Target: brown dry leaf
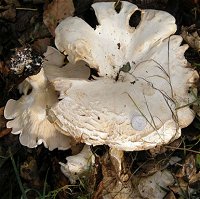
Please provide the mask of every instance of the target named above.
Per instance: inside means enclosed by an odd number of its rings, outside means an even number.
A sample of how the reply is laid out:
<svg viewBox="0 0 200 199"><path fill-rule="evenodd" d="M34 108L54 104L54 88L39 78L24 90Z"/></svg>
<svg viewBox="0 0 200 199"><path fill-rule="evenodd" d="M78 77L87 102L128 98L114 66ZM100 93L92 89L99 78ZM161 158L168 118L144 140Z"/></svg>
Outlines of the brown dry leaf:
<svg viewBox="0 0 200 199"><path fill-rule="evenodd" d="M117 2L117 0L103 0L103 2ZM94 3L99 2L102 2L102 0L94 0L93 4ZM130 2L132 1L130 0L126 0Z"/></svg>
<svg viewBox="0 0 200 199"><path fill-rule="evenodd" d="M178 139L177 139L168 145L169 147L170 145L171 149L170 148L167 150L173 151L179 148L182 142L182 139L180 138Z"/></svg>
<svg viewBox="0 0 200 199"><path fill-rule="evenodd" d="M29 156L25 162L20 166L20 176L31 184L32 186L37 187L41 187L42 184L39 177L39 173L36 160L31 156Z"/></svg>
<svg viewBox="0 0 200 199"><path fill-rule="evenodd" d="M4 135L8 135L11 131L12 130L7 128L5 129L4 129L0 131L0 138L6 136Z"/></svg>
<svg viewBox="0 0 200 199"><path fill-rule="evenodd" d="M146 177L140 178L139 184L138 187L140 193L143 199L144 198L155 199L159 199L164 198L164 197L169 190L168 187L173 185L175 181L173 176L170 171L166 170L162 170L164 171L159 171L152 175L148 177Z"/></svg>
<svg viewBox="0 0 200 199"><path fill-rule="evenodd" d="M35 50L40 54L44 54L46 52L47 48L47 47L51 45L50 38L42 38L44 39L39 39L35 41L34 42L32 45L33 49Z"/></svg>
<svg viewBox="0 0 200 199"><path fill-rule="evenodd" d="M15 5L16 7L20 7L20 4L18 0L3 0L9 5Z"/></svg>
<svg viewBox="0 0 200 199"><path fill-rule="evenodd" d="M172 192L168 193L164 199L176 199L176 198L173 192L171 191Z"/></svg>
<svg viewBox="0 0 200 199"><path fill-rule="evenodd" d="M167 151L174 151L181 145L182 141L180 138L167 145L161 146L156 146L156 147L149 150L150 153L152 157L155 157L159 154L165 153Z"/></svg>
<svg viewBox="0 0 200 199"><path fill-rule="evenodd" d="M10 71L8 67L6 67L4 62L2 61L0 61L0 74L1 72L4 76L8 75L9 71Z"/></svg>
<svg viewBox="0 0 200 199"><path fill-rule="evenodd" d="M0 12L0 18L5 19L9 21L14 22L16 17L16 10L14 6L13 5L9 5L4 7L3 6L3 10L4 11Z"/></svg>
<svg viewBox="0 0 200 199"><path fill-rule="evenodd" d="M182 30L181 35L188 45L192 48L198 51L200 51L200 38L198 32L199 31L194 23L193 25L192 25L189 27L182 27L181 32Z"/></svg>
<svg viewBox="0 0 200 199"><path fill-rule="evenodd" d="M183 163L182 168L178 170L177 174L176 172L176 177L182 178L183 177L187 177L187 179L190 179L195 173L196 175L196 165L195 156L193 154L189 154L188 156L187 154L184 164Z"/></svg>
<svg viewBox="0 0 200 199"><path fill-rule="evenodd" d="M5 118L4 117L4 107L1 107L0 110L0 138L10 133L11 131L11 129L7 129L6 126L6 122L7 122Z"/></svg>
<svg viewBox="0 0 200 199"><path fill-rule="evenodd" d="M43 18L44 24L45 24L52 35L55 36L55 29L59 22L68 17L73 15L75 9L74 8L73 1L71 0L53 0L48 6L46 10L44 11Z"/></svg>
<svg viewBox="0 0 200 199"><path fill-rule="evenodd" d="M56 156L52 157L51 156L52 173L53 174L50 174L52 178L51 182L53 187L54 187L55 190L57 190L61 189L62 186L63 190L58 193L58 197L55 198L59 198L62 199L69 198L69 192L68 188L70 187L66 186L70 184L70 183L67 177L64 175L63 174L60 169L59 160Z"/></svg>
<svg viewBox="0 0 200 199"><path fill-rule="evenodd" d="M4 107L1 107L0 110L0 128L4 128L6 125L6 120L3 115L4 111Z"/></svg>
<svg viewBox="0 0 200 199"><path fill-rule="evenodd" d="M152 157L154 157L158 155L159 154L165 153L167 150L165 147L166 146L156 146L156 147L149 150L150 153Z"/></svg>
<svg viewBox="0 0 200 199"><path fill-rule="evenodd" d="M189 187L194 189L198 189L200 186L200 172L198 172L198 173L192 176L189 181Z"/></svg>
<svg viewBox="0 0 200 199"><path fill-rule="evenodd" d="M130 176L131 175L127 169L126 170L125 162L122 162L121 168L120 170L121 172L119 174L119 165L114 165L114 163L113 159L110 155L110 154L107 153L101 157L100 160L102 168L102 173L103 177L102 181L98 184L98 187L92 198L95 199L105 198L110 199L121 199L121 198L125 199L136 198L140 198L139 195L140 195L137 189L133 187ZM133 184L136 185L137 181Z"/></svg>
<svg viewBox="0 0 200 199"><path fill-rule="evenodd" d="M183 180L182 178L178 178L177 181L177 183L175 185L171 186L170 187L171 190L176 194L182 195L183 193L187 193L188 191L188 183Z"/></svg>
<svg viewBox="0 0 200 199"><path fill-rule="evenodd" d="M146 163L141 163L140 169L137 173L137 176L141 176L143 177L151 175L161 170L165 169L168 165L169 160L163 156L164 157L162 157L155 159L150 160L145 162Z"/></svg>
<svg viewBox="0 0 200 199"><path fill-rule="evenodd" d="M104 2L115 2L117 0L104 0ZM102 2L102 0L94 0L94 3L98 2Z"/></svg>

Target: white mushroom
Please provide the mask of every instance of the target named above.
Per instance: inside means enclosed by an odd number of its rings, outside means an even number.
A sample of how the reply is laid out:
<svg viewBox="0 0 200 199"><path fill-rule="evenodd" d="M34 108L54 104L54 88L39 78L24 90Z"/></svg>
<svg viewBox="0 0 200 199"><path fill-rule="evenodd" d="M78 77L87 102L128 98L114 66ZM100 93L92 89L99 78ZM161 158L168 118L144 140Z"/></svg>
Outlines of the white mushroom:
<svg viewBox="0 0 200 199"><path fill-rule="evenodd" d="M66 134L89 145L99 145L106 144L113 148L128 151L149 149L159 145L165 144L179 137L181 133L181 129L189 125L193 120L195 115L188 105L194 100L194 96L188 92L198 78L197 72L187 67L187 62L183 55L188 46L186 45L180 46L182 39L180 36L172 35L176 30L175 20L173 16L163 11L151 10L141 10L141 20L136 28L129 25L130 18L138 9L136 6L128 2L121 2L121 9L118 14L115 9L114 2L102 2L91 5L95 11L99 25L94 29L81 19L77 17L69 17L59 24L56 30L56 44L59 50L67 54L70 62L85 61L91 68L95 68L98 71L99 77L92 81L88 80L59 78L53 80L54 87L60 92L63 99L53 106L49 112L52 119L57 126Z"/></svg>
<svg viewBox="0 0 200 199"><path fill-rule="evenodd" d="M89 170L92 166L94 164L95 158L89 146L87 145L85 145L82 150L81 152L76 155L72 156L66 157L67 163L65 164L61 162L60 161L61 169L61 170L65 176L69 178L70 182L73 184L75 184L77 180L84 176Z"/></svg>
<svg viewBox="0 0 200 199"><path fill-rule="evenodd" d="M25 88L24 94L19 100L15 100L11 99L7 102L4 113L5 118L11 120L7 122L7 127L12 129L12 134L20 134L19 141L20 139L21 144L32 148L42 143L50 150L52 150L56 148L61 149L67 149L71 147L71 143L72 139L58 132L53 124L49 122L48 117L48 111L50 107L54 104L58 102L57 95L52 85L48 81L45 76L42 68L40 72L36 75L28 77L26 80L30 85L32 89L31 93L27 95L26 88L26 83Z"/></svg>
<svg viewBox="0 0 200 199"><path fill-rule="evenodd" d="M73 139L66 136L60 133L55 127L48 119L48 111L54 104L58 102L58 96L53 86L50 81L55 79L56 77L79 78L87 79L90 74L90 70L83 61L75 65L69 63L64 65L64 58L66 57L54 48L48 46L47 52L43 55L45 55L45 60L43 64L44 68L37 75L29 77L25 80L19 85L19 92L24 95L17 101L12 99L7 102L4 115L8 119L12 119L7 124L7 128L12 128L12 134L20 134L20 143L31 148L32 148L42 143L48 148L52 150L56 148L63 149L67 149L71 147L70 143ZM30 94L28 92L32 90Z"/></svg>
<svg viewBox="0 0 200 199"><path fill-rule="evenodd" d="M99 25L95 28L90 27L86 22L77 17L70 17L61 22L56 31L56 45L60 51L68 56L69 63L64 65L64 56L58 52L49 48L43 70L38 75L27 78L33 90L29 95L25 86L24 95L18 101L9 100L5 109L5 117L12 120L7 124L15 134L20 133L20 140L22 144L31 147L35 147L42 142L51 150L55 148L70 148L72 139L87 144L79 155L67 158L67 164L60 163L62 172L74 183L94 162L94 158L87 145L100 145L105 144L111 147L110 152L112 163L116 163L117 178L120 179L116 190L124 185L120 181L123 177L128 180L129 174L123 175L123 151L144 150L165 144L179 137L181 133L181 129L189 125L194 118L195 114L188 106L196 98L188 91L193 88L194 83L198 78L197 72L187 67L187 62L183 55L188 46L186 45L181 46L182 38L174 34L176 30L175 20L173 16L163 11L151 10L140 10L133 4L121 1L121 10L116 11L114 2L96 3L92 5L95 11ZM141 11L141 20L137 26L133 27L129 24L131 17L137 11ZM92 81L88 79L90 72L88 66L97 70L99 77L94 77ZM132 188L128 181L125 193ZM60 91L59 102L55 90ZM56 129L67 135L60 134Z"/></svg>

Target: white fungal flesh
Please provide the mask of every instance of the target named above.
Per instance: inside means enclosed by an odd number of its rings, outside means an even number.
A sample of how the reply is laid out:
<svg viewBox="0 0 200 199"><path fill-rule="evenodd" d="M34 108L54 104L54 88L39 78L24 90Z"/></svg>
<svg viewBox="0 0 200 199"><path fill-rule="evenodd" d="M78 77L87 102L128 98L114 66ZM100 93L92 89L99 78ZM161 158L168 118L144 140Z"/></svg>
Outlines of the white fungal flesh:
<svg viewBox="0 0 200 199"><path fill-rule="evenodd" d="M195 91L191 93L187 91L192 88L198 77L197 72L187 67L187 62L183 55L188 46L186 45L181 46L182 38L175 34L176 28L174 17L164 11L150 10L141 10L141 19L137 27L130 27L129 22L131 15L140 10L133 4L121 1L121 11L115 12L115 2L104 2L92 4L99 24L95 29L78 17L69 17L62 21L56 29L55 43L59 50L68 56L69 64L64 64L64 55L50 47L46 54L46 60L44 64L44 70L47 78L53 85L48 85L44 74L40 73L27 79L34 90L28 95L27 84L21 85L24 95L17 101L9 100L5 109L5 118L14 120L8 122L8 127L13 128L13 133L21 133L20 138L21 143L30 147L34 147L43 142L52 149L56 147L70 147L69 141L64 142L64 135L59 134L62 141L54 145L53 137L55 137L56 128L77 141L92 145L100 145L105 144L117 149L126 151L143 150L167 143L179 137L181 133L181 129L189 125L193 120L195 115L188 105L195 100L194 95ZM41 134L47 124L53 129L51 139ZM90 72L88 66L97 70L99 77L89 80ZM59 91L60 95L58 100L55 90ZM24 133L29 130L30 134Z"/></svg>
<svg viewBox="0 0 200 199"><path fill-rule="evenodd" d="M71 63L64 65L64 56L58 51L54 48L48 47L47 51L45 54L44 68L37 75L28 77L26 80L19 85L19 92L24 95L18 100L9 100L6 105L4 114L5 118L10 119L7 124L7 128L12 128L12 134L20 134L19 141L20 139L21 144L27 146L31 148L36 147L42 143L45 144L43 145L51 150L56 148L64 150L71 147L71 141L74 139L60 133L56 128L53 123L50 122L48 116L48 112L52 106L58 102L58 97L56 92L53 86L50 82L58 77L62 77L75 79L79 78L86 79L89 77L89 69L84 62L80 62L75 65ZM29 90L31 92L29 95Z"/></svg>
<svg viewBox="0 0 200 199"><path fill-rule="evenodd" d="M79 179L82 177L87 173L94 163L94 158L95 158L89 146L85 145L81 152L79 154L72 156L70 156L66 158L67 162L66 164L60 162L61 168L62 173L67 177L68 177L71 183L74 184L77 182L75 181Z"/></svg>
<svg viewBox="0 0 200 199"><path fill-rule="evenodd" d="M136 65L146 60L153 59L158 53L159 61L161 61L159 55L167 56L167 51L159 51L162 45L164 39L168 38L171 34L175 33L176 29L175 20L173 16L163 11L149 10L142 10L141 15L141 21L137 28L129 26L129 19L134 12L139 10L136 5L126 2L122 2L120 11L118 14L115 9L115 2L103 2L99 3L92 4L99 24L95 30L80 18L76 17L69 17L61 22L56 29L55 34L56 34L55 41L57 48L61 51L68 55L69 62L75 62L78 60L84 60L93 68L97 69L100 76L115 77L122 66L128 62L132 65L135 63Z"/></svg>
<svg viewBox="0 0 200 199"><path fill-rule="evenodd" d="M79 61L79 62L75 64L69 63L65 64L64 62L65 56L59 52L59 51L52 47L48 47L47 50L48 51L44 54L45 58L43 65L44 71L49 81L54 81L52 80L58 77L78 79L88 79L88 78L90 75L90 70L86 63L83 61Z"/></svg>
<svg viewBox="0 0 200 199"><path fill-rule="evenodd" d="M162 11L152 10L141 10L141 20L136 28L129 25L129 21L132 14L139 9L134 5L128 2L122 2L121 9L118 14L114 7L114 2L102 2L91 5L95 11L99 25L94 29L81 19L77 17L70 17L61 22L57 28L55 41L58 49L68 55L69 61L73 63L80 61L85 61L91 68L95 68L100 76L91 81L78 79L74 80L61 77L53 80L54 87L60 92L60 100L49 112L56 125L65 133L89 145L97 145L106 144L112 147L127 151L138 150L143 150L167 143L179 137L181 132L181 128L188 126L194 118L194 113L187 105L193 101L195 97L188 90L198 78L197 72L187 67L187 62L183 55L188 46L186 45L180 46L182 39L180 36L174 35L176 28L174 17L167 13Z"/></svg>
<svg viewBox="0 0 200 199"><path fill-rule="evenodd" d="M6 105L4 114L5 118L11 120L7 122L7 127L12 129L12 134L20 134L19 139L22 145L27 146L31 148L37 147L39 144L43 143L45 147L49 148L50 151L56 148L61 149L67 149L71 147L71 138L68 137L58 132L53 124L49 122L48 117L48 109L54 104L58 102L57 95L53 88L48 82L46 78L42 69L37 75L27 78L26 81L28 81L30 86L33 88L30 94L27 94L27 82L22 87L24 95L18 100L10 99Z"/></svg>

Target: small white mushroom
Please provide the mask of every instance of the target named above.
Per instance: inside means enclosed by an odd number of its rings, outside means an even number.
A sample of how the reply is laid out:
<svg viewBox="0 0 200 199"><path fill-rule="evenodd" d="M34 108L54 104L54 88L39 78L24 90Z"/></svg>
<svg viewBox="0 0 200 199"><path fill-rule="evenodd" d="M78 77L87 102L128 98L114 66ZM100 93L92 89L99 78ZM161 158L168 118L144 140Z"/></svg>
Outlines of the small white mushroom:
<svg viewBox="0 0 200 199"><path fill-rule="evenodd" d="M60 161L61 169L61 170L65 176L69 178L70 182L73 184L75 184L77 180L84 176L89 170L92 166L94 164L95 158L89 146L87 145L85 145L82 150L81 152L76 155L72 156L70 156L66 158L67 162L66 164L61 162Z"/></svg>
<svg viewBox="0 0 200 199"><path fill-rule="evenodd" d="M96 3L92 5L96 14L99 25L93 28L80 18L76 17L71 17L67 18L60 23L56 29L56 36L55 41L59 50L68 55L69 62L85 61L91 68L95 68L100 76L94 80L90 80L58 78L52 81L55 87L61 94L61 101L51 108L50 113L52 119L59 128L65 133L84 143L91 145L100 145L105 144L117 149L126 151L143 150L155 147L157 145L162 145L172 141L181 135L181 129L187 126L191 123L195 116L194 112L189 108L188 104L194 101L194 96L188 91L198 79L198 75L196 71L187 67L187 62L183 55L188 46L186 45L180 46L182 41L181 36L173 35L176 30L175 18L166 12L154 10L141 10L141 20L137 27L130 27L129 22L131 17L136 11L140 11L136 6L128 2L121 1L121 11L116 12L114 2L106 2Z"/></svg>
<svg viewBox="0 0 200 199"><path fill-rule="evenodd" d="M71 147L71 143L72 139L58 132L53 124L49 122L48 117L48 111L50 107L54 104L58 102L57 95L52 85L48 81L45 76L42 68L41 70L37 75L31 76L26 79L26 83L24 87L25 91L21 91L25 94L18 100L11 99L7 102L4 113L5 118L11 120L7 122L7 127L12 129L12 134L20 134L19 141L20 139L21 144L27 146L31 148L35 147L42 143L50 150L52 150L56 148L61 149L67 149ZM29 83L32 89L30 94L27 93L26 88L27 83Z"/></svg>

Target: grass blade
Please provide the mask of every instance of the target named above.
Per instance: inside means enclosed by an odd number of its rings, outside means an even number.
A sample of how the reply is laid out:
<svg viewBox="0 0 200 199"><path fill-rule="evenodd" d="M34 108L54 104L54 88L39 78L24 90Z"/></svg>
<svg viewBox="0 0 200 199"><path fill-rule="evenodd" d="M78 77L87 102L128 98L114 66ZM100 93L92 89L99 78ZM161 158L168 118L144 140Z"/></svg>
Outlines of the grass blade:
<svg viewBox="0 0 200 199"><path fill-rule="evenodd" d="M10 148L9 149L9 153L11 160L14 170L17 180L18 184L19 184L20 190L21 190L23 199L29 199L27 197L23 186L18 172L14 159Z"/></svg>

